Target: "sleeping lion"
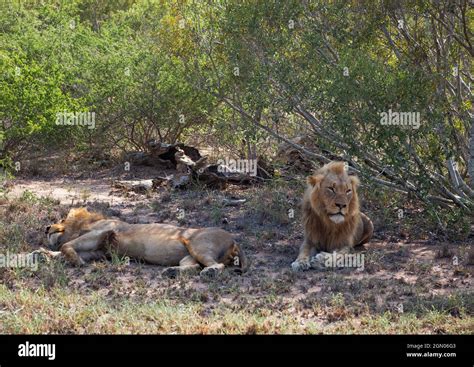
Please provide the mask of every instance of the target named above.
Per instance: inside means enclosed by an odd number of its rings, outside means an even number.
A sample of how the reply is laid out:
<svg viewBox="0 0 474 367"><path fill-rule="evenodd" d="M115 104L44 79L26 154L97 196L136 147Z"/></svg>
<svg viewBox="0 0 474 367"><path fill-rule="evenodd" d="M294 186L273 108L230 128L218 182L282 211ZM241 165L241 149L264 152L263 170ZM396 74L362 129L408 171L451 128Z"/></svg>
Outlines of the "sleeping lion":
<svg viewBox="0 0 474 367"><path fill-rule="evenodd" d="M56 252L43 250L48 255L54 257L63 256L71 263L78 266L83 264L88 260L100 258L114 250L119 256L126 256L144 261L148 263L170 267L164 270L163 275L172 277L184 272L196 272L204 267L200 274L206 276L214 276L223 270L226 265L234 266L236 270L243 272L247 270L248 262L240 246L235 242L230 233L218 228L182 228L171 225L155 223L147 224L129 224L118 219L106 218L100 214L91 212L84 208L70 210L65 220L47 227L46 232L50 248Z"/></svg>
<svg viewBox="0 0 474 367"><path fill-rule="evenodd" d="M321 261L322 257L314 255L320 253L324 254L339 251L344 252L356 246L360 246L369 241L373 233L373 225L370 219L363 213L359 211L359 201L357 193L357 188L360 180L355 176L347 174L344 162L333 161L325 165L307 179L307 188L304 195L302 204L304 232L304 241L300 248L298 258L291 264L293 271L309 270L317 261Z"/></svg>

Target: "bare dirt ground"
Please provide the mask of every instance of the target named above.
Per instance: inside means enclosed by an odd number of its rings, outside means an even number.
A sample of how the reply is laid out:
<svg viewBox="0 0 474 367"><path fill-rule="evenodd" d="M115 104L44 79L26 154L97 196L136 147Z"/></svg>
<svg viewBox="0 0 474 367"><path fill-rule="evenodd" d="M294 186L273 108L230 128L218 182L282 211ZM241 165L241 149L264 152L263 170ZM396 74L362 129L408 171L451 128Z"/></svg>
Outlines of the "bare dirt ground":
<svg viewBox="0 0 474 367"><path fill-rule="evenodd" d="M73 268L66 264L56 265L46 264L33 275L13 275L6 270L1 270L4 295L0 299L0 318L4 319L0 332L92 332L281 333L293 332L330 333L452 333L473 331L473 266L469 259L473 241L448 241L401 224L387 225L377 206L364 204L365 210L375 221L375 237L361 253L364 257L364 269L344 268L296 273L291 271L290 264L296 257L302 237L298 205L304 185L283 182L244 189L232 186L223 191L212 191L197 187L187 190L170 191L166 188L141 194L114 189L110 171L98 170L88 177L66 176L62 178L20 178L10 183L7 198L0 207L5 226L3 240L17 231L25 231L14 242L18 251L27 251L46 245L42 227L64 216L70 206L86 206L132 223L162 222L191 227L206 226L219 226L235 234L251 261L251 266L247 274L237 275L228 270L216 280L204 280L197 276L168 279L161 276L161 267L133 262L97 262L81 268ZM51 304L63 304L68 297L48 294L51 289L67 290L68 294L80 297L75 308L86 309L89 302L96 315L80 323L75 317L61 327L52 316L33 327L13 319L36 302L42 304L40 299L26 301L17 294L8 293L17 290L33 290L45 288ZM141 325L147 317L155 320L158 311L126 311L123 307L113 313L103 310L125 301L145 305L159 301L169 306L174 314L182 308L192 321L160 315L160 326ZM32 198L35 208L28 211L22 203L32 193L53 199L47 203ZM119 175L114 178L137 180L148 176L147 172ZM223 198L247 199L236 207L225 206ZM130 312L140 315L135 321L122 322ZM177 213L185 213L180 220Z"/></svg>

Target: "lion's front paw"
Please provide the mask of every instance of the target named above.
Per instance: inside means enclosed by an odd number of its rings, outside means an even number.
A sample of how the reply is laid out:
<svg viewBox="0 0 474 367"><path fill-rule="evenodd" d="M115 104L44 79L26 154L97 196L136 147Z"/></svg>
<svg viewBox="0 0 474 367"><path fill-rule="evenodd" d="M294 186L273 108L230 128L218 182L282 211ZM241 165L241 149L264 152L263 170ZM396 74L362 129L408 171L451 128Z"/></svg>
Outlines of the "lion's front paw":
<svg viewBox="0 0 474 367"><path fill-rule="evenodd" d="M206 267L200 272L200 276L206 278L214 278L218 276L218 274L220 274L224 268L224 265L222 264L217 264Z"/></svg>
<svg viewBox="0 0 474 367"><path fill-rule="evenodd" d="M38 250L36 250L28 254L28 257L32 257L30 258L35 262L44 263L49 261L50 260L47 254L42 251Z"/></svg>
<svg viewBox="0 0 474 367"><path fill-rule="evenodd" d="M309 259L302 259L298 260L295 260L291 265L292 270L296 272L298 272L308 270L312 267L311 266Z"/></svg>
<svg viewBox="0 0 474 367"><path fill-rule="evenodd" d="M47 250L41 247L42 248L37 249L27 255L32 258L34 262L35 261L37 262L44 263L49 262L50 260L55 258L58 257L58 252L55 252Z"/></svg>
<svg viewBox="0 0 474 367"><path fill-rule="evenodd" d="M319 253L310 259L310 262L311 268L315 269L322 270L326 268L326 264L327 256L331 256L330 254L325 252L320 252L322 253Z"/></svg>

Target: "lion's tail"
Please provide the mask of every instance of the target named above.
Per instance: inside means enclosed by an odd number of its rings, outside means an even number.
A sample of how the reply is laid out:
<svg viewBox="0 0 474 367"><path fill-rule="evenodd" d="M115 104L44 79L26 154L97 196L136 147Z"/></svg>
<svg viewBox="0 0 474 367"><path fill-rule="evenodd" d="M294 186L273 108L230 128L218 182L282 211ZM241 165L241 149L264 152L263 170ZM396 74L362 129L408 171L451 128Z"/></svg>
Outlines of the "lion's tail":
<svg viewBox="0 0 474 367"><path fill-rule="evenodd" d="M249 261L247 258L240 245L235 242L234 243L234 248L237 250L240 264L240 268L243 274L244 273L248 270L248 269L250 265Z"/></svg>

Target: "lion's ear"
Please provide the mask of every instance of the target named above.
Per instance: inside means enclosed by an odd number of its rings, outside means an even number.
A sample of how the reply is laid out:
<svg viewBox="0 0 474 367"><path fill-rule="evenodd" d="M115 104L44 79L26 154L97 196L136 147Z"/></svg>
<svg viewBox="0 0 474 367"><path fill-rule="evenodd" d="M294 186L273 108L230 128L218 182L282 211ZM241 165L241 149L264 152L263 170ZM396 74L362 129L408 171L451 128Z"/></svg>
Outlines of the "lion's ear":
<svg viewBox="0 0 474 367"><path fill-rule="evenodd" d="M317 175L309 176L307 179L307 183L312 186L316 188L319 188L320 184L324 177L323 175L319 174Z"/></svg>
<svg viewBox="0 0 474 367"><path fill-rule="evenodd" d="M48 226L46 233L50 233L63 231L65 230L65 226L64 225L59 223L60 224L54 224L50 226Z"/></svg>
<svg viewBox="0 0 474 367"><path fill-rule="evenodd" d="M348 176L350 177L351 182L354 189L358 187L360 185L360 181L358 177L353 175Z"/></svg>

